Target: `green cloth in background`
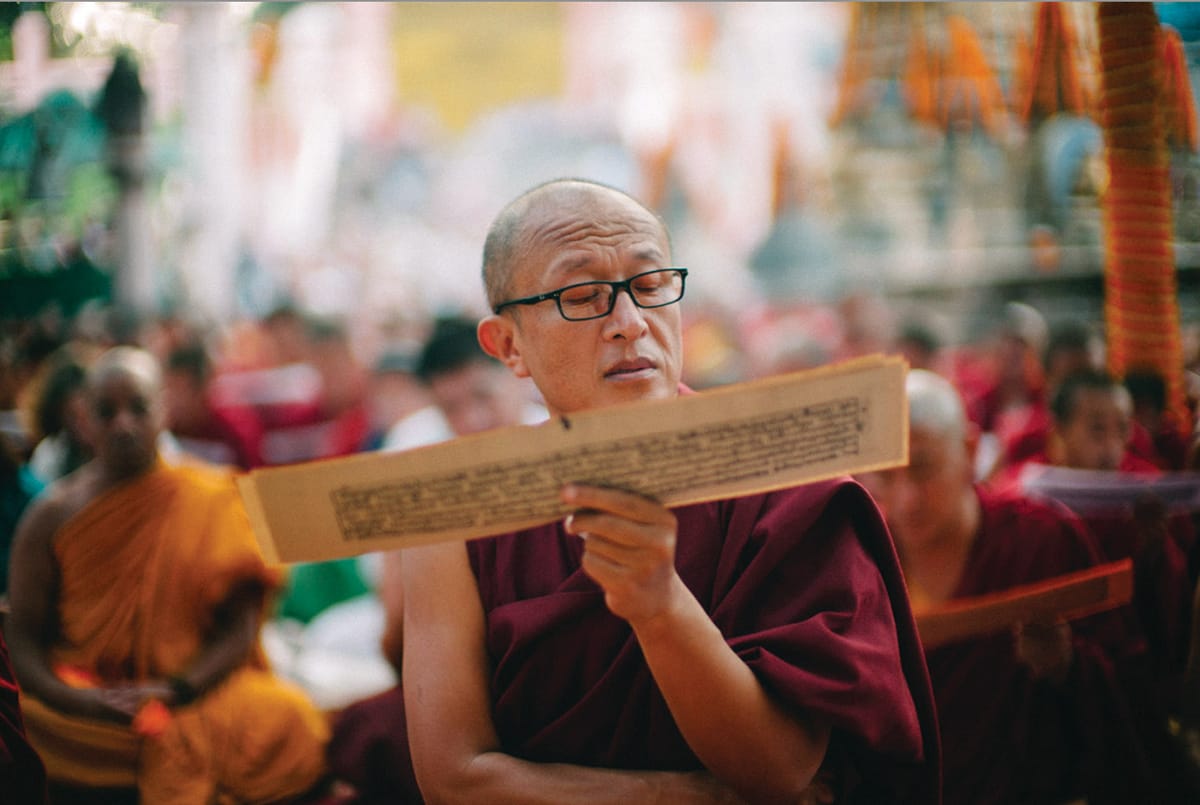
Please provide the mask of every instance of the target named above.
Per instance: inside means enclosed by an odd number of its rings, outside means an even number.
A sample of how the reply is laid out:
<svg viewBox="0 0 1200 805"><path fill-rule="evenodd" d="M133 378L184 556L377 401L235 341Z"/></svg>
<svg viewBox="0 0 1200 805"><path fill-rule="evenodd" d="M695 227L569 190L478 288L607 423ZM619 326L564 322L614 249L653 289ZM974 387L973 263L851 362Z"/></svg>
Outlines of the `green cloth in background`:
<svg viewBox="0 0 1200 805"><path fill-rule="evenodd" d="M296 565L290 568L288 579L279 601L276 613L278 617L294 619L306 624L330 606L370 592L371 588L363 578L356 557L342 559Z"/></svg>

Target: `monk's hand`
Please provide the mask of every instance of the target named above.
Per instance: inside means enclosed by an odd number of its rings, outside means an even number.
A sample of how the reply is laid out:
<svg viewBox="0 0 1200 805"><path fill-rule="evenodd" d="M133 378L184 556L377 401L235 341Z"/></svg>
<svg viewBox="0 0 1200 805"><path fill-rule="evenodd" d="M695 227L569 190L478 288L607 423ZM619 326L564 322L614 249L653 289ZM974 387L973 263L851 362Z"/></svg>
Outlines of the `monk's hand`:
<svg viewBox="0 0 1200 805"><path fill-rule="evenodd" d="M606 604L610 611L634 625L652 620L668 611L676 596L686 591L674 565L677 528L676 516L669 509L654 500L626 491L571 483L562 490L562 501L577 509L565 520L564 528L584 540L583 570L604 590Z"/></svg>
<svg viewBox="0 0 1200 805"><path fill-rule="evenodd" d="M1053 623L1037 623L1033 622L1018 624L1014 630L1016 655L1019 661L1027 667L1034 678L1060 683L1066 680L1073 658L1071 627L1064 621L1060 620Z"/></svg>

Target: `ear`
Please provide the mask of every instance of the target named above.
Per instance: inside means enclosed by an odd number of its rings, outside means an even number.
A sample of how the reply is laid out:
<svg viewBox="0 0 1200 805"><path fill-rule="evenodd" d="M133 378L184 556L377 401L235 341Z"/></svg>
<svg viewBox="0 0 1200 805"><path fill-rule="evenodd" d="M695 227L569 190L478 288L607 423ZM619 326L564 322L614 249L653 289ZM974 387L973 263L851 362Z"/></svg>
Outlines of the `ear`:
<svg viewBox="0 0 1200 805"><path fill-rule="evenodd" d="M484 351L504 364L516 377L528 377L530 373L525 363L518 341L516 325L510 317L494 314L483 319L477 326L477 338Z"/></svg>

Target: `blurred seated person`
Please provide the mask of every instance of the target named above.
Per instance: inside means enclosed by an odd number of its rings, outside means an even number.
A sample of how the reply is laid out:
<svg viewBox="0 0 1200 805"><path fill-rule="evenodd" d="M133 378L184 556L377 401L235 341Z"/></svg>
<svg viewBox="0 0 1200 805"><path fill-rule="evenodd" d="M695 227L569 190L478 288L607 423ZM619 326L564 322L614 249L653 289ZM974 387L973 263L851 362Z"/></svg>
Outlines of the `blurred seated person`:
<svg viewBox="0 0 1200 805"><path fill-rule="evenodd" d="M1160 373L1152 369L1140 370L1127 371L1123 382L1131 397L1135 432L1131 448L1140 456L1149 460L1161 469L1168 471L1182 470L1186 466L1188 446L1189 423L1179 423L1167 409L1167 383Z"/></svg>
<svg viewBox="0 0 1200 805"><path fill-rule="evenodd" d="M184 452L214 464L231 466L246 470L262 465L260 446L262 436L261 425L251 406L216 405L210 392L213 375L213 365L207 349L202 343L192 343L174 347L168 354L164 371L164 399L166 428Z"/></svg>
<svg viewBox="0 0 1200 805"><path fill-rule="evenodd" d="M1129 451L1133 428L1133 405L1130 393L1122 384L1103 371L1084 369L1067 376L1056 390L1050 406L1050 426L1044 448L1027 454L1023 460L1009 465L989 484L998 489L1016 489L1026 464L1041 464L1087 470L1160 473L1153 463Z"/></svg>
<svg viewBox="0 0 1200 805"><path fill-rule="evenodd" d="M1101 803L1104 796L1135 791L1136 770L1111 768L1115 778L1100 781L1112 748L1097 744L1104 735L1119 736L1127 719L1105 644L1088 630L1061 621L1023 624L1014 631L965 639L926 650L940 726L944 757L944 802L948 805L988 805L992 803L1063 803L1079 798ZM1096 547L1079 520L1064 508L987 491L973 482L974 429L966 418L959 393L948 380L923 370L912 370L906 379L910 421L909 466L865 475L860 479L877 498L895 541L916 614L936 609L956 599L990 593L1092 567L1100 561Z"/></svg>
<svg viewBox="0 0 1200 805"><path fill-rule="evenodd" d="M548 417L544 407L530 402L530 387L480 347L474 320L447 316L436 321L414 367L452 432L451 439L497 428L542 422ZM338 779L353 786L362 802L403 802L413 799L418 788L405 749L406 724L401 683L394 688L344 708L335 722L329 748L330 767ZM381 648L399 678L403 655L403 616L402 551L384 553L379 596L386 614Z"/></svg>
<svg viewBox="0 0 1200 805"><path fill-rule="evenodd" d="M1161 501L1145 497L1134 503L1113 494L1110 506L1102 500L1077 509L1094 538L1104 561L1134 559L1135 579L1134 600L1139 630L1149 642L1158 678L1167 679L1180 669L1185 657L1196 550L1195 529L1187 513L1170 513ZM1133 421L1133 401L1127 387L1104 372L1086 370L1070 375L1061 383L1051 403L1052 423L1046 450L1011 468L998 477L994 486L1026 494L1022 474L1030 463L1115 474L1160 475L1160 468L1129 450ZM1079 483L1087 484L1087 476L1081 476Z"/></svg>
<svg viewBox="0 0 1200 805"><path fill-rule="evenodd" d="M393 346L386 349L376 361L369 378L367 395L370 427L363 447L364 451L382 449L393 426L420 410L432 406L427 390L416 374L417 348Z"/></svg>
<svg viewBox="0 0 1200 805"><path fill-rule="evenodd" d="M107 797L136 788L142 802L280 801L309 790L323 775L327 725L301 692L275 678L266 667L257 639L267 597L278 583L277 574L265 566L229 473L204 466L169 466L158 457L157 442L163 419L161 375L156 361L148 352L122 346L106 352L90 369L86 385L87 426L96 457L46 491L31 506L20 524L10 564L11 613L5 628L22 693L28 735L45 762L53 787L100 790Z"/></svg>
<svg viewBox="0 0 1200 805"><path fill-rule="evenodd" d="M930 321L932 312L924 311L921 316L907 319L902 322L894 346L896 351L905 358L911 369L922 369L942 374L946 371L945 362L943 358L943 340Z"/></svg>
<svg viewBox="0 0 1200 805"><path fill-rule="evenodd" d="M0 433L0 605L4 601L7 588L9 556L17 525L24 511L44 486L32 473L8 434ZM0 610L0 626L4 616Z"/></svg>
<svg viewBox="0 0 1200 805"><path fill-rule="evenodd" d="M33 433L35 445L29 460L30 469L36 478L44 484L48 484L70 473L90 459L92 451L84 429L85 416L83 387L86 371L84 361L77 357L75 349L68 345L59 349L48 360L36 399L33 414Z"/></svg>
<svg viewBox="0 0 1200 805"><path fill-rule="evenodd" d="M989 375L978 388L962 389L968 417L983 434L995 434L1002 444L1025 426L1030 412L1045 401L1045 381L1040 358L1047 342L1047 325L1041 313L1031 306L1018 302L1010 302L1004 306L1002 319L991 339L987 356Z"/></svg>
<svg viewBox="0 0 1200 805"><path fill-rule="evenodd" d="M1045 396L1029 407L1027 419L1022 426L1010 432L999 446L1001 454L996 470L1002 472L1008 467L1027 461L1030 457L1045 451L1051 428L1050 401L1066 377L1086 370L1103 371L1104 347L1099 337L1091 327L1080 321L1066 321L1057 325L1051 330L1042 355Z"/></svg>

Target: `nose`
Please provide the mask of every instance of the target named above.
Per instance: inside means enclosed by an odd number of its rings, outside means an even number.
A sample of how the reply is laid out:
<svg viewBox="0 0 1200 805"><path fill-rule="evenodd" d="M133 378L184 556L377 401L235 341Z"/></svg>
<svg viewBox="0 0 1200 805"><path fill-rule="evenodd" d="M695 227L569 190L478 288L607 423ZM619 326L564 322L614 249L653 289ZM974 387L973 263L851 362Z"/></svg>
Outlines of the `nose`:
<svg viewBox="0 0 1200 805"><path fill-rule="evenodd" d="M642 308L638 307L633 300L631 292L627 289L617 290L613 305L613 309L605 319L604 333L606 338L615 338L620 337L629 340L633 340L646 333L647 327Z"/></svg>
<svg viewBox="0 0 1200 805"><path fill-rule="evenodd" d="M126 407L121 407L115 413L112 419L111 430L117 433L124 434L131 434L137 431L139 423L138 417L133 411Z"/></svg>

